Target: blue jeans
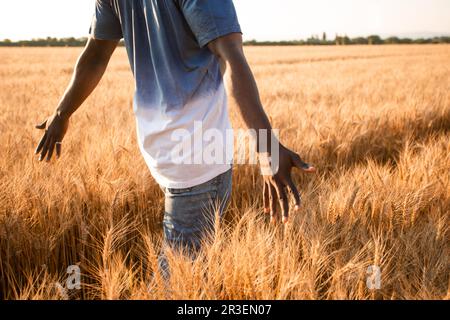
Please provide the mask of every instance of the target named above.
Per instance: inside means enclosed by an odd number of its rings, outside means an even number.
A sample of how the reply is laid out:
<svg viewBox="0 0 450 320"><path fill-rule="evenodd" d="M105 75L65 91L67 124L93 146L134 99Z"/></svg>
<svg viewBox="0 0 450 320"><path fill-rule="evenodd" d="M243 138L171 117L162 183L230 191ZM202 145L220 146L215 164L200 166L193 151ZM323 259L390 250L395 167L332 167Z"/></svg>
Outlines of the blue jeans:
<svg viewBox="0 0 450 320"><path fill-rule="evenodd" d="M165 193L165 212L163 224L164 232L164 243L175 249L186 249L188 253L195 254L200 249L202 241L206 235L214 233L214 227L217 213L217 218L221 218L230 198L232 185L232 169L204 183L190 188L180 189L162 188Z"/></svg>

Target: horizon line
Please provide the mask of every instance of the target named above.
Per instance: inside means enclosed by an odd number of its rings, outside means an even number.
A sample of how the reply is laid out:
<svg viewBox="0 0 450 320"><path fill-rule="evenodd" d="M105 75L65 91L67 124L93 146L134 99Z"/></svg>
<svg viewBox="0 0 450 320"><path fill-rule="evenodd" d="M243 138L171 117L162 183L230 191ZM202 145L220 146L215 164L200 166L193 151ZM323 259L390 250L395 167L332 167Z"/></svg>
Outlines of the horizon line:
<svg viewBox="0 0 450 320"><path fill-rule="evenodd" d="M419 39L423 38L446 37L450 36L450 32L421 31L411 32L387 33L374 33L362 35L356 35L348 36L348 34L339 32L333 33L333 36L329 38L330 40L337 36L343 37L347 37L353 39L363 37L378 36L384 39L392 37L402 38ZM260 39L252 38L244 39L244 42L254 41L259 42L289 42L307 40L317 36L321 37L326 32L322 32L318 33L314 33L307 37L291 38L269 39ZM74 38L75 39L88 39L90 34L82 36L71 36L59 37L49 36L37 37L22 39L14 40L10 38L6 38L0 39L0 42L4 42L8 40L12 42L31 41L36 40L44 40L49 38L58 40ZM427 34L431 34L427 36L419 36L419 34ZM416 36L412 37L410 36L416 34Z"/></svg>

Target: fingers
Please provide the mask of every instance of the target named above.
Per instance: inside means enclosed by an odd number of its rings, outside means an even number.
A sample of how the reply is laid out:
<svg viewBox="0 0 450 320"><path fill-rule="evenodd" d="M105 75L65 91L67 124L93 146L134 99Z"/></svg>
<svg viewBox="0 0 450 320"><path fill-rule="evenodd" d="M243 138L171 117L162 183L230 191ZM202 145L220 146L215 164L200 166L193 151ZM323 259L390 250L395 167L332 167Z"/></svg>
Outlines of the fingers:
<svg viewBox="0 0 450 320"><path fill-rule="evenodd" d="M36 125L35 127L36 129L40 129L42 130L46 128L46 126L47 120L46 120L40 124Z"/></svg>
<svg viewBox="0 0 450 320"><path fill-rule="evenodd" d="M277 195L275 187L271 184L268 185L269 190L270 206L270 213L271 217L270 221L273 223L275 223L277 218L276 215L277 199Z"/></svg>
<svg viewBox="0 0 450 320"><path fill-rule="evenodd" d="M46 161L48 162L50 161L54 151L55 145L55 141L56 143L55 139L52 138L50 141L50 143L48 147L48 152Z"/></svg>
<svg viewBox="0 0 450 320"><path fill-rule="evenodd" d="M44 145L47 139L48 134L46 131L45 133L41 139L35 151L35 154L38 154L40 152Z"/></svg>
<svg viewBox="0 0 450 320"><path fill-rule="evenodd" d="M265 183L265 190L269 189L270 199L270 204L271 222L276 222L276 205L277 207L275 196L277 196L281 208L282 218L282 222L285 224L289 222L289 201L288 194L286 189L288 187L294 198L295 204L295 211L299 210L301 203L301 199L300 194L297 188L290 177L285 184L276 180L269 184L269 187Z"/></svg>
<svg viewBox="0 0 450 320"><path fill-rule="evenodd" d="M296 211L299 210L301 203L301 198L299 192L292 179L289 179L287 183L287 185L294 198L295 204L295 209Z"/></svg>
<svg viewBox="0 0 450 320"><path fill-rule="evenodd" d="M276 223L277 217L276 211L277 209L277 198L280 205L282 216L282 221L285 225L289 220L289 201L288 194L287 189L288 187L294 198L296 211L300 208L301 200L300 194L295 184L289 176L285 184L277 180L269 182L265 182L263 191L264 195L264 213L270 213L272 223Z"/></svg>
<svg viewBox="0 0 450 320"><path fill-rule="evenodd" d="M287 223L289 216L289 201L286 193L285 186L280 182L276 182L275 186L279 201L282 212L282 219L283 223Z"/></svg>
<svg viewBox="0 0 450 320"><path fill-rule="evenodd" d="M41 123L34 126L38 129L44 129L45 132L38 145L35 151L35 154L40 154L39 161L43 161L45 158L48 163L49 162L56 150L56 157L59 158L61 154L61 144L60 142L64 136L68 123L63 121L59 118L54 117L50 117ZM58 118L58 121L54 120Z"/></svg>
<svg viewBox="0 0 450 320"><path fill-rule="evenodd" d="M42 148L41 154L39 158L39 161L42 161L44 159L47 154L52 139L51 137L47 137L44 144Z"/></svg>
<svg viewBox="0 0 450 320"><path fill-rule="evenodd" d="M61 154L61 143L59 142L60 143L55 143L56 149L56 157L59 158L60 158Z"/></svg>
<svg viewBox="0 0 450 320"><path fill-rule="evenodd" d="M313 173L316 172L316 168L303 161L301 157L297 154L293 154L295 155L292 157L293 164L298 168L304 171L309 173Z"/></svg>
<svg viewBox="0 0 450 320"><path fill-rule="evenodd" d="M269 188L268 183L264 182L263 191L263 196L264 208L264 212L265 214L269 214L270 212L270 199Z"/></svg>
<svg viewBox="0 0 450 320"><path fill-rule="evenodd" d="M35 152L37 155L40 151L39 161L42 161L47 155L46 161L48 162L50 161L55 150L56 150L56 157L59 158L61 154L61 143L57 143L56 139L50 136L46 133L41 140Z"/></svg>

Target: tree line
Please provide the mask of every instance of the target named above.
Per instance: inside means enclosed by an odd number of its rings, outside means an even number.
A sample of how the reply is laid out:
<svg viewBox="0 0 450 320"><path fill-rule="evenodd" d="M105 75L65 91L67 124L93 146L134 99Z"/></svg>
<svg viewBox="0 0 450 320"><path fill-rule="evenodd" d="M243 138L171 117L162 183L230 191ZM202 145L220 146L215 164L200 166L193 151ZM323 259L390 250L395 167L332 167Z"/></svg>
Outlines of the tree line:
<svg viewBox="0 0 450 320"><path fill-rule="evenodd" d="M345 35L336 35L334 39L328 39L326 33L323 33L322 36L314 35L305 40L277 41L258 41L254 40L246 41L245 45L259 46L266 45L350 45L371 45L394 44L435 44L450 43L450 36L445 36L429 38L412 39L408 38L390 37L384 39L377 35L371 35L367 37L359 37L351 38ZM72 37L68 38L58 38L46 37L48 38L43 38L28 40L14 41L7 39L0 41L0 46L7 47L75 47L84 46L87 41L87 37L79 38ZM123 46L123 41L119 44Z"/></svg>
<svg viewBox="0 0 450 320"><path fill-rule="evenodd" d="M378 35L372 35L365 37L357 37L351 38L346 35L337 35L332 39L328 39L326 33L323 33L322 36L314 35L305 40L279 41L259 41L253 40L245 42L248 45L372 45L395 44L437 44L450 43L450 36L445 36L429 38L420 38L416 39L395 37L396 36L390 37L384 39Z"/></svg>
<svg viewBox="0 0 450 320"><path fill-rule="evenodd" d="M28 40L14 41L7 39L0 41L0 46L9 47L47 47L45 46L52 47L74 47L83 46L87 43L87 38L76 38L72 37L68 38L58 38L46 37L48 38L43 38Z"/></svg>

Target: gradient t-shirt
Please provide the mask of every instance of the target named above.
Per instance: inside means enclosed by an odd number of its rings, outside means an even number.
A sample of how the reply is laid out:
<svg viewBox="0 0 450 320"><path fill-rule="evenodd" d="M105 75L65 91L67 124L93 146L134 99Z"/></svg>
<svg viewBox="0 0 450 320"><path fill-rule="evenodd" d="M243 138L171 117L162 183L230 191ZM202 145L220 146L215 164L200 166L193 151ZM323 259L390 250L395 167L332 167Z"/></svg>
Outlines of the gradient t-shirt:
<svg viewBox="0 0 450 320"><path fill-rule="evenodd" d="M205 46L212 40L231 33L241 32L236 13L232 0L96 0L96 6L90 32L93 37L100 40L124 40L135 81L136 90L133 107L135 113L139 147L153 176L158 183L167 188L188 188L205 182L230 169L230 139L218 139L219 136L228 137L227 133L231 128L227 107L227 99L219 59ZM222 152L224 156L205 159L201 153L212 148L216 154ZM206 138L204 133L209 131L221 134L207 134L211 139Z"/></svg>

